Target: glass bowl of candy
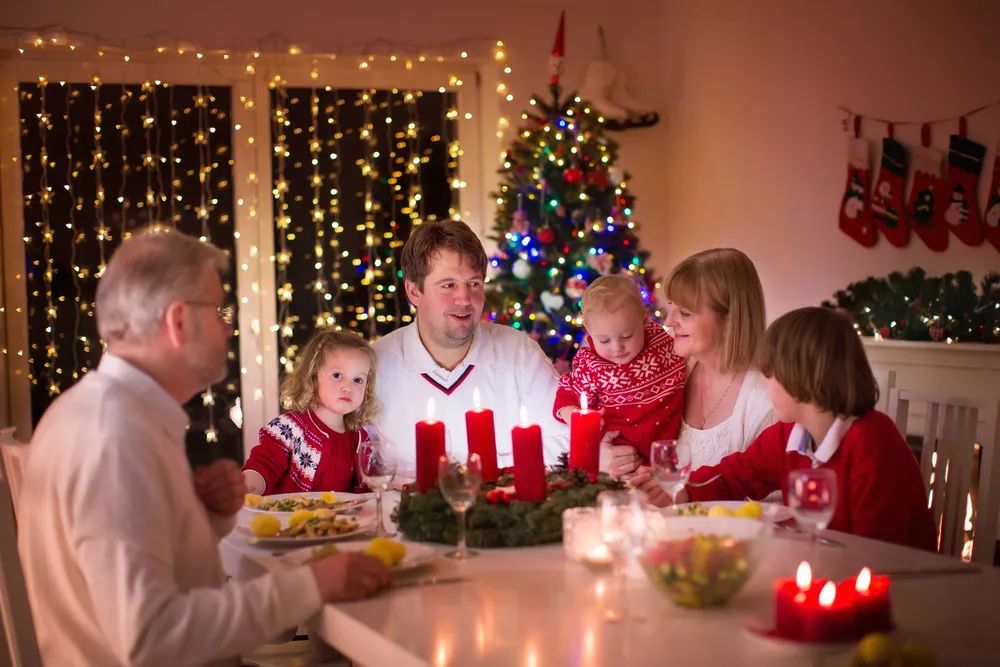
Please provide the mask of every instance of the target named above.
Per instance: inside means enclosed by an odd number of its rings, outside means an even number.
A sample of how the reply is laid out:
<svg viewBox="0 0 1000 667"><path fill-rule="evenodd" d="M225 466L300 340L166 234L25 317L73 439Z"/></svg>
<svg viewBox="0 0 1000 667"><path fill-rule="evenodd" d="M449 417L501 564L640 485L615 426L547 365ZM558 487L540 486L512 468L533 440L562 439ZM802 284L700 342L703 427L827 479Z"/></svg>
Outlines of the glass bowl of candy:
<svg viewBox="0 0 1000 667"><path fill-rule="evenodd" d="M657 513L650 513L639 561L650 580L678 605L686 607L704 607L724 604L740 590L753 573L773 529L767 522L751 521L733 517L686 516L669 516Z"/></svg>

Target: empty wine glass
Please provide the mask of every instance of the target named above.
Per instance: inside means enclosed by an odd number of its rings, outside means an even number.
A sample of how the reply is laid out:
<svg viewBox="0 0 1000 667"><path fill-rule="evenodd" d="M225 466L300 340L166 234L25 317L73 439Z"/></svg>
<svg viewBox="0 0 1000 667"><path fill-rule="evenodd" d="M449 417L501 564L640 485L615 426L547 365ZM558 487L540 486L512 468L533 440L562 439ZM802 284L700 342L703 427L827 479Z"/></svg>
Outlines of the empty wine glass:
<svg viewBox="0 0 1000 667"><path fill-rule="evenodd" d="M382 493L388 489L396 473L397 460L395 447L387 440L372 439L360 444L357 454L358 469L364 483L374 492L376 501L376 524L373 532L375 536L386 536L390 535L385 528L382 509Z"/></svg>
<svg viewBox="0 0 1000 667"><path fill-rule="evenodd" d="M833 517L836 507L837 481L836 472L827 468L804 468L789 472L788 481L788 505L794 516L799 527L810 535L811 541L815 542L817 531L824 529L828 526Z"/></svg>
<svg viewBox="0 0 1000 667"><path fill-rule="evenodd" d="M682 490L688 479L691 469L691 453L689 444L674 439L652 441L650 449L650 469L654 478L668 495L672 505L678 493Z"/></svg>
<svg viewBox="0 0 1000 667"><path fill-rule="evenodd" d="M445 554L446 557L463 560L477 556L477 552L467 549L466 540L466 511L475 503L482 480L481 460L478 454L472 453L464 463L444 456L440 457L438 481L442 495L456 513L458 520L458 534L457 549Z"/></svg>
<svg viewBox="0 0 1000 667"><path fill-rule="evenodd" d="M620 491L609 491L600 493L598 498L602 535L604 542L612 556L615 573L616 585L615 602L605 610L604 619L614 622L628 618L626 590L626 572L629 554L641 546L644 530L644 511L636 495Z"/></svg>

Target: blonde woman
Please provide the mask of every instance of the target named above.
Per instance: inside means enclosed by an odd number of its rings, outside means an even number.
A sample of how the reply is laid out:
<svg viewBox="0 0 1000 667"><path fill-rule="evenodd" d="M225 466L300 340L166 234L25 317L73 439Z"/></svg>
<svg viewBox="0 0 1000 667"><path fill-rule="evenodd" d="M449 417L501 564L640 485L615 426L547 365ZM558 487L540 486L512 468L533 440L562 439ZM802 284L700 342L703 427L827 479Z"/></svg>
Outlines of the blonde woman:
<svg viewBox="0 0 1000 667"><path fill-rule="evenodd" d="M282 385L282 404L288 411L272 420L260 430L258 446L253 448L243 470L244 479L250 493L271 494L307 491L350 491L360 486L355 459L357 448L366 437L363 426L370 423L376 412L378 403L375 397L375 355L365 340L351 332L322 329L313 336L303 349L295 368Z"/></svg>
<svg viewBox="0 0 1000 667"><path fill-rule="evenodd" d="M679 438L691 446L693 469L716 464L726 455L746 449L759 433L776 421L766 390L764 378L753 366L754 355L765 329L765 305L760 280L752 261L738 249L720 248L697 253L678 264L666 280L665 291L669 313L666 323L674 338L674 351L689 362L682 423ZM613 475L629 479L655 501L662 492L654 481L650 480L648 468L639 467L639 457L633 448L605 445L607 468Z"/></svg>

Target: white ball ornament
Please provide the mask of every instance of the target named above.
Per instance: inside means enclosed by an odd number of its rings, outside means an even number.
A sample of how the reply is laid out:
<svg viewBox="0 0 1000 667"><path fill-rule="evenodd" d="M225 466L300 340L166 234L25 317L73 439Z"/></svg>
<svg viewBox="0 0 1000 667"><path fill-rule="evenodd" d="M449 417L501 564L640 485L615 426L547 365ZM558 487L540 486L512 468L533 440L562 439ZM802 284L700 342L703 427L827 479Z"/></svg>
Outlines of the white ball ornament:
<svg viewBox="0 0 1000 667"><path fill-rule="evenodd" d="M512 273L517 279L524 280L530 277L532 270L531 264L527 260L521 259L517 259L512 266Z"/></svg>

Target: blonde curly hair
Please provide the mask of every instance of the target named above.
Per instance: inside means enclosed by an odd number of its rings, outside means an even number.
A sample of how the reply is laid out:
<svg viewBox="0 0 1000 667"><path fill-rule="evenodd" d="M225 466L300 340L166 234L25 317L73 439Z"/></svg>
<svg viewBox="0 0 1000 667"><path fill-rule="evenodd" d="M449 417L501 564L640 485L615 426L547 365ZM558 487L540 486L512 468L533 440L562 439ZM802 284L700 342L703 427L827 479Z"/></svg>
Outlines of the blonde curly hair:
<svg viewBox="0 0 1000 667"><path fill-rule="evenodd" d="M375 392L376 358L374 352L365 339L358 335L348 331L329 329L318 329L299 354L294 369L283 380L280 393L282 407L287 410L306 410L315 407L318 401L318 391L317 374L328 353L338 349L353 349L362 351L368 356L370 364L364 396L358 409L344 416L345 426L349 431L357 431L367 424L371 424L380 409Z"/></svg>

